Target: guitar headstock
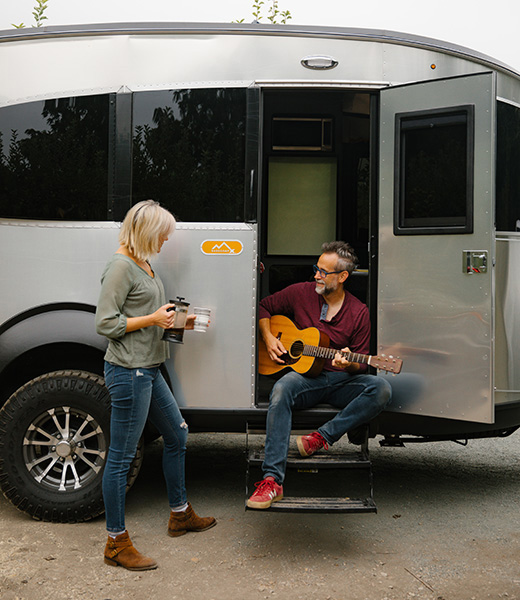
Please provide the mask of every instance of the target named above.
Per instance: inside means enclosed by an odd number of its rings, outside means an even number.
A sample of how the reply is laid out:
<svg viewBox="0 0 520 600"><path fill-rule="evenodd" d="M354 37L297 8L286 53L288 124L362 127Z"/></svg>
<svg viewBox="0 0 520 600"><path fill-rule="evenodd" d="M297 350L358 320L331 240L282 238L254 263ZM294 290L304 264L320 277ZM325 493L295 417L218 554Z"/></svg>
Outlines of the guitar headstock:
<svg viewBox="0 0 520 600"><path fill-rule="evenodd" d="M374 367L378 369L383 370L390 373L397 374L401 372L402 366L402 360L398 358L391 356L387 356L384 355L380 356L371 356L369 364Z"/></svg>

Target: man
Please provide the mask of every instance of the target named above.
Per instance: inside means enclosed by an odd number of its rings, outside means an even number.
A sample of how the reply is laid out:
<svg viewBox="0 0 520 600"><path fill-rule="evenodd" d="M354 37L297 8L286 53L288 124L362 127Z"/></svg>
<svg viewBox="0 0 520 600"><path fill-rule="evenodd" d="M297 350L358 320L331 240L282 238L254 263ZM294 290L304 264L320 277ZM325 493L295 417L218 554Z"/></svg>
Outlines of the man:
<svg viewBox="0 0 520 600"><path fill-rule="evenodd" d="M321 403L327 403L340 409L336 416L311 434L296 438L300 454L306 457L335 443L348 431L368 422L384 409L391 397L391 388L385 379L364 373L368 366L347 361L338 351L332 361L327 361L321 373L316 377L307 377L292 370L276 382L271 392L266 425L265 459L262 466L264 479L256 484L256 490L247 502L249 507L259 509L269 508L272 503L283 498L283 488L292 421L292 410L309 408ZM270 316L281 314L291 318L299 329L315 327L327 334L332 348L364 354L369 353L370 325L368 307L344 289L344 284L357 265L357 258L350 244L338 241L323 244L322 253L314 270L314 282L295 284L262 300L259 312L259 328L269 356L276 363L283 364L286 350L280 340L270 332Z"/></svg>

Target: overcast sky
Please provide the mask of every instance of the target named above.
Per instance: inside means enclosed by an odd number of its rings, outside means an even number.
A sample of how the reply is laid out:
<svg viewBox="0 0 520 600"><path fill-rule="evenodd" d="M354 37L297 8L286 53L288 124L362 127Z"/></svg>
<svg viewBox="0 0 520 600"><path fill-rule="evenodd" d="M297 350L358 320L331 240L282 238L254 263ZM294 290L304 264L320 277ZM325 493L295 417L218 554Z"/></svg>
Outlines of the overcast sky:
<svg viewBox="0 0 520 600"><path fill-rule="evenodd" d="M438 0L429 3L416 0L362 0L355 3L348 0L279 0L279 9L290 10L292 17L288 24L331 25L392 30L441 39L473 49L497 59L520 71L520 50L516 0L496 0L485 2L462 0ZM243 18L247 23L252 21L252 0L48 0L46 25L112 22L164 21L171 22L229 22ZM36 0L0 0L0 29L10 29L13 23L35 24L32 13ZM270 5L271 0L265 0L265 5Z"/></svg>

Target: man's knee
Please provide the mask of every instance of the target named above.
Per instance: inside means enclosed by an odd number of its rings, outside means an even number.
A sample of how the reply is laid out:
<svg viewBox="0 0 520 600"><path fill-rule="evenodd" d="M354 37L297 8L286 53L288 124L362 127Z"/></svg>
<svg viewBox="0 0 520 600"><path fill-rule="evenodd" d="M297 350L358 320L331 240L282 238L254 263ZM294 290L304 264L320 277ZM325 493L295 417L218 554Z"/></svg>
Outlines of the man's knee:
<svg viewBox="0 0 520 600"><path fill-rule="evenodd" d="M389 383L386 379L381 377L375 376L374 378L375 392L374 397L380 406L382 411L389 403L391 399L392 393L392 389Z"/></svg>
<svg viewBox="0 0 520 600"><path fill-rule="evenodd" d="M292 406L294 402L294 394L295 384L297 384L298 377L302 377L298 373L290 372L285 375L275 383L271 391L270 398L270 406L275 407L282 404L286 404Z"/></svg>

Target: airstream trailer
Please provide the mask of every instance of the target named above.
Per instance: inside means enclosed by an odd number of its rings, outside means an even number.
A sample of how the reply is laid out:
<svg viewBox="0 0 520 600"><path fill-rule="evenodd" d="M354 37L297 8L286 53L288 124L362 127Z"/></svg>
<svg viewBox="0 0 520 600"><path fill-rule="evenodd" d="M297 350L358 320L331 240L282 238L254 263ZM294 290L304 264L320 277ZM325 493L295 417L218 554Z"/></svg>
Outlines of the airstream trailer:
<svg viewBox="0 0 520 600"><path fill-rule="evenodd" d="M166 373L192 431L242 431L264 423L271 379L257 374L257 305L260 298L294 282L309 279L322 242L343 238L355 246L361 265L350 279L350 291L366 302L372 315L372 354L401 357L403 373L391 378L393 402L368 429L388 444L412 440L453 440L508 435L520 426L520 338L515 319L519 280L514 263L520 251L520 75L508 66L471 50L440 41L386 31L252 24L164 24L160 23L51 27L0 32L0 252L0 395L0 483L6 497L36 518L80 521L100 513L100 481L108 440L108 398L101 378L105 340L95 333L94 316L102 269L117 244L118 224L132 203L151 197L172 211L179 220L178 229L155 263L170 297L212 309L212 323L207 333L190 332L173 349ZM299 425L312 426L330 410L322 407L294 417Z"/></svg>

